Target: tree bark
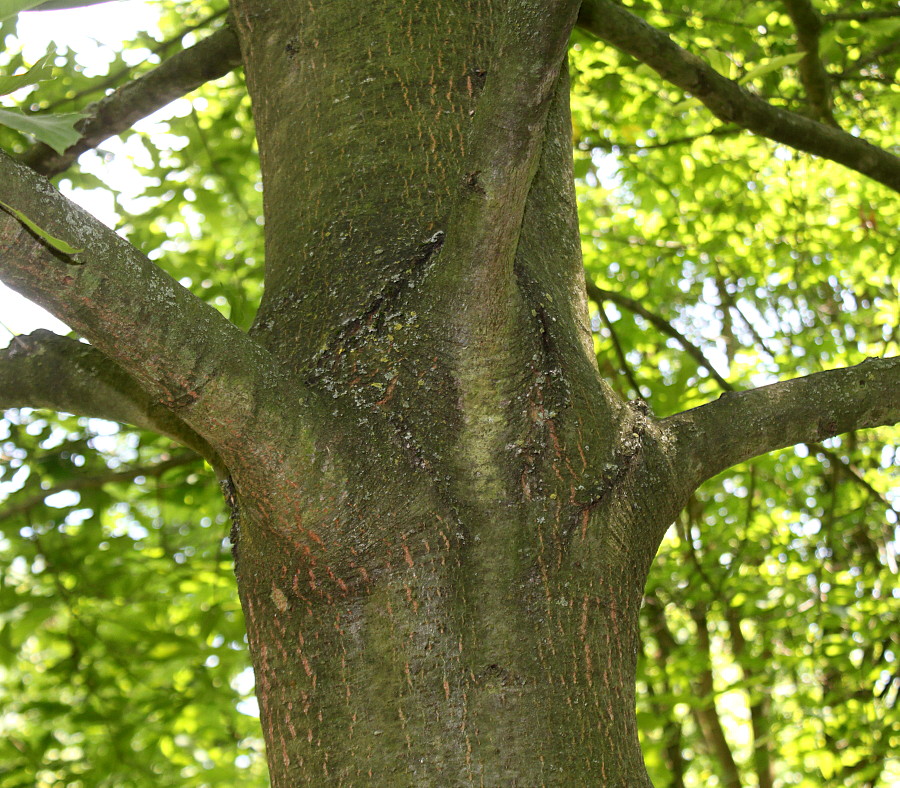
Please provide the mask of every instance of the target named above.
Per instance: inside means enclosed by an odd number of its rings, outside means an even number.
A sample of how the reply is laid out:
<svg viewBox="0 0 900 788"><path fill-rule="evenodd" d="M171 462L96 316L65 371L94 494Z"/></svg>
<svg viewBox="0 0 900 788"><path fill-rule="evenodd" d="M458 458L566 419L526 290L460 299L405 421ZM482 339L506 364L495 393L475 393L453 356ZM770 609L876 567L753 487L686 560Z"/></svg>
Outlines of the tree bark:
<svg viewBox="0 0 900 788"><path fill-rule="evenodd" d="M411 4L371 4L352 25L350 3L324 4L298 14L244 1L234 6L259 133L266 203L268 288L252 334L288 368L330 399L331 416L311 458L285 476L304 478L302 494L249 489L235 478L240 523L236 567L251 640L273 785L380 783L419 785L648 784L637 741L633 696L639 598L652 552L629 539L631 513L599 500L625 458L618 438L637 420L599 379L590 349L571 174L567 82L559 72L578 3L514 3L502 14L494 3L435 3L424 16Z"/></svg>
<svg viewBox="0 0 900 788"><path fill-rule="evenodd" d="M110 413L139 423L160 403L176 418L167 428L206 448L223 470L223 491L232 510L235 569L246 619L273 785L555 785L650 786L638 742L634 701L639 609L647 573L664 532L698 483L727 465L786 444L898 419L897 362L882 361L738 394L659 423L642 403L623 403L599 376L590 341L573 185L565 46L580 3L570 0L434 0L425 12L411 0L281 2L234 0L234 19L254 108L265 190L266 296L249 337L182 288L133 248L65 201L41 178L0 156L0 200L84 251L74 258L56 253L8 213L0 213L0 276L79 331L124 377L107 370ZM2 395L23 405L32 395L12 384ZM50 403L77 401L77 386L62 388ZM792 422L789 431L768 428L782 411Z"/></svg>
<svg viewBox="0 0 900 788"><path fill-rule="evenodd" d="M11 344L0 353L0 409L23 407L42 408L125 423L164 435L192 449L207 460L218 473L227 473L224 463L213 448L172 411L146 392L134 379L102 353L89 345L40 329L29 335L15 337Z"/></svg>

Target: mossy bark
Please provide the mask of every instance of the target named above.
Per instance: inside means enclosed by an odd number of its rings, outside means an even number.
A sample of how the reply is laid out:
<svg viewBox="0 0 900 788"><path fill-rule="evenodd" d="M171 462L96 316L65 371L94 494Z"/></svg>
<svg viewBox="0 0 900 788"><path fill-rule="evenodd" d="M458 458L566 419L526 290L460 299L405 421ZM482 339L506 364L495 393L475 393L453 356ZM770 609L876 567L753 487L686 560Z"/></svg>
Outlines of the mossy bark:
<svg viewBox="0 0 900 788"><path fill-rule="evenodd" d="M0 387L0 405L43 405L147 425L197 448L217 469L234 516L235 572L247 622L273 785L556 785L647 786L633 713L639 610L645 578L663 533L696 486L731 465L784 446L900 421L900 359L880 359L736 394L657 422L641 403L622 403L598 376L588 335L572 177L564 52L579 0L283 0L234 0L232 5L257 121L265 192L266 295L249 337L23 165L0 153L1 198L52 234L84 250L75 261L40 242L12 213L0 212L0 277L91 341L91 352L61 353L65 340L35 334L0 356L0 371L16 373ZM57 385L48 399L42 387L84 374L106 387L99 398L77 384ZM594 1L581 22L595 30L601 7L621 22L621 7ZM640 52L664 72L652 34L626 20L651 45Z"/></svg>
<svg viewBox="0 0 900 788"><path fill-rule="evenodd" d="M639 610L646 574L666 527L699 483L730 466L779 447L900 421L900 358L879 359L739 393L657 422L641 403L622 403L598 376L588 335L572 177L564 50L579 0L283 0L233 0L233 11L254 106L264 178L267 246L265 297L249 337L22 164L0 153L0 198L53 235L85 250L75 260L43 244L12 214L0 211L0 277L91 341L90 351L63 352L66 340L36 334L0 355L0 370L16 374L0 386L0 406L40 405L146 425L196 448L215 466L234 516L236 574L247 623L273 785L552 785L647 786L633 711ZM623 17L620 5L586 1L581 22L629 52L640 38L642 59L669 74L672 62L698 69L666 37ZM89 376L93 392L67 380Z"/></svg>
<svg viewBox="0 0 900 788"><path fill-rule="evenodd" d="M557 69L543 105L533 101L521 155L538 146L531 166L514 151L477 169L480 114L499 112L504 98L489 86L510 64L495 54L523 20L496 2L263 3L245 0L233 3L256 117L264 179L267 235L266 296L252 332L308 390L315 444L285 450L278 477L235 473L237 575L248 624L273 785L648 785L637 740L633 700L638 616L645 576L664 521L677 510L675 492L659 484L641 507L619 502L652 480L634 471L634 458L654 446L651 421L617 400L598 375L589 338L572 179L567 77ZM511 241L469 238L487 204ZM528 74L528 51L503 50L520 60L512 74ZM473 246L495 260L472 265ZM509 185L503 178L517 168L530 171Z"/></svg>

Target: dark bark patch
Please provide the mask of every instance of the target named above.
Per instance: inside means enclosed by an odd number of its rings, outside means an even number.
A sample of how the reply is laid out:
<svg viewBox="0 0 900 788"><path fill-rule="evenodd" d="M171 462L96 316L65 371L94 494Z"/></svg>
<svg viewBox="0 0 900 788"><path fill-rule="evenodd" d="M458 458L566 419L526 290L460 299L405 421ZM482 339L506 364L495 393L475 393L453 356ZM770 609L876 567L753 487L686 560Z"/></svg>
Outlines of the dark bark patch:
<svg viewBox="0 0 900 788"><path fill-rule="evenodd" d="M484 685L507 686L521 686L526 682L520 677L498 664L493 663L484 667L478 676L479 683Z"/></svg>
<svg viewBox="0 0 900 788"><path fill-rule="evenodd" d="M360 315L345 322L339 331L314 360L314 375L324 374L328 361L363 343L364 329L369 333L377 335L379 331L379 325L385 315L399 311L403 308L405 294L414 289L421 278L443 246L445 235L444 231L438 230L416 248L405 255L410 266L404 271L393 276L372 299Z"/></svg>
<svg viewBox="0 0 900 788"><path fill-rule="evenodd" d="M234 563L237 568L238 556L238 548L240 537L240 512L235 487L231 477L227 477L220 482L220 487L224 498L230 510L231 518L231 527L229 535Z"/></svg>
<svg viewBox="0 0 900 788"><path fill-rule="evenodd" d="M480 180L481 171L475 171L466 174L465 181L466 189L482 196L486 194L485 188L481 185Z"/></svg>
<svg viewBox="0 0 900 788"><path fill-rule="evenodd" d="M303 46L297 37L291 37L285 45L284 47L284 51L288 58L288 59L293 61L303 50Z"/></svg>
<svg viewBox="0 0 900 788"><path fill-rule="evenodd" d="M199 391L192 390L183 393L171 399L168 404L169 409L173 411L177 411L188 407L193 404L198 400L200 395Z"/></svg>
<svg viewBox="0 0 900 788"><path fill-rule="evenodd" d="M476 67L469 71L467 75L468 81L469 91L472 98L477 97L483 89L486 82L487 74L487 70Z"/></svg>
<svg viewBox="0 0 900 788"><path fill-rule="evenodd" d="M654 416L649 403L642 399L630 400L627 404L639 417L652 419Z"/></svg>
<svg viewBox="0 0 900 788"><path fill-rule="evenodd" d="M821 440L832 437L839 431L838 426L836 421L832 419L828 419L819 421L817 440Z"/></svg>

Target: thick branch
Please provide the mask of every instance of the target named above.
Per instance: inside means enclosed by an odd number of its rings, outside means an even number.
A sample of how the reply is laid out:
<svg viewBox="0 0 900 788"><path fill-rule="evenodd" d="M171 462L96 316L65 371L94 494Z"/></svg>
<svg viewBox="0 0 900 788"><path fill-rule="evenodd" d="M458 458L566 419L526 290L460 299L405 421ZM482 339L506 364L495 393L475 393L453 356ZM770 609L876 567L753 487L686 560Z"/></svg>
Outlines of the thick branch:
<svg viewBox="0 0 900 788"><path fill-rule="evenodd" d="M888 359L869 359L853 367L824 372L739 393L728 393L711 403L673 416L661 422L675 440L679 463L687 483L695 487L703 481L732 466L756 456L799 443L822 440L855 429L892 425L900 421L900 356Z"/></svg>
<svg viewBox="0 0 900 788"><path fill-rule="evenodd" d="M224 470L221 460L213 449L177 416L152 398L125 372L101 353L89 345L39 329L32 334L16 337L8 348L0 353L0 409L24 407L43 408L120 422L163 434L192 449L205 458L219 473Z"/></svg>
<svg viewBox="0 0 900 788"><path fill-rule="evenodd" d="M230 27L224 27L193 46L174 55L152 71L122 87L90 107L90 114L76 125L82 138L61 155L45 144L39 142L20 159L34 170L49 177L64 171L84 152L97 146L104 140L126 130L139 120L210 81L223 76L241 64L241 57L236 35Z"/></svg>
<svg viewBox="0 0 900 788"><path fill-rule="evenodd" d="M698 365L708 370L724 392L734 392L735 388L717 373L700 348L694 345L667 321L648 310L639 302L613 291L600 289L589 278L586 282L589 297L599 305L599 299L607 299L643 317L662 332L676 339L687 353L697 361ZM840 464L853 480L888 507L892 505L883 495L870 485L859 471L836 454L817 443L806 443L809 449L827 456L833 463ZM758 334L752 324L737 307L733 307L747 328L755 337L758 344L771 356L774 356L766 347L765 342ZM620 359L624 359L620 347L615 347ZM601 312L601 317L606 320L605 313ZM642 239L633 239L635 243ZM628 372L629 379L634 380Z"/></svg>
<svg viewBox="0 0 900 788"><path fill-rule="evenodd" d="M665 79L699 99L719 120L739 125L757 134L806 152L840 163L900 193L900 159L886 151L838 129L772 105L717 72L703 60L679 46L665 34L610 0L584 0L578 24L607 43L631 55L652 68Z"/></svg>
<svg viewBox="0 0 900 788"><path fill-rule="evenodd" d="M218 451L228 465L245 457L248 450L241 432L256 427L260 444L272 433L265 416L285 407L274 403L274 366L268 354L223 316L185 289L124 240L57 192L43 177L0 153L0 200L22 212L46 232L84 250L76 259L60 255L35 237L9 213L0 212L0 276L8 285L47 309L91 341L93 346L124 369L155 400L172 410Z"/></svg>
<svg viewBox="0 0 900 788"><path fill-rule="evenodd" d="M505 25L506 35L488 73L485 88L478 102L469 150L466 179L458 205L450 220L442 256L468 283L465 287L488 314L507 301L512 279L512 267L529 190L540 159L546 119L579 5L578 0L553 0L549 3L532 0L518 0L510 4L510 19Z"/></svg>

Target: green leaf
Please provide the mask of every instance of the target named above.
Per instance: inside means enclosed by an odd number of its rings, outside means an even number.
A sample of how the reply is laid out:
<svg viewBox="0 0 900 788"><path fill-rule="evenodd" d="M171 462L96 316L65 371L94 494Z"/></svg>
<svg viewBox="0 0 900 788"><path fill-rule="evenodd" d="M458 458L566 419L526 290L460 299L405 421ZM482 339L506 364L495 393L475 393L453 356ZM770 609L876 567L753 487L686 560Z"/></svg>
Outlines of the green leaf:
<svg viewBox="0 0 900 788"><path fill-rule="evenodd" d="M10 17L14 16L20 12L32 8L41 4L41 0L0 0L0 21Z"/></svg>
<svg viewBox="0 0 900 788"><path fill-rule="evenodd" d="M699 99L693 97L689 97L671 107L670 112L674 115L678 115L696 107L702 106Z"/></svg>
<svg viewBox="0 0 900 788"><path fill-rule="evenodd" d="M5 95L26 86L52 79L52 59L55 55L55 51L48 51L45 55L23 74L11 76L0 76L0 95Z"/></svg>
<svg viewBox="0 0 900 788"><path fill-rule="evenodd" d="M27 115L18 111L7 109L0 109L0 124L34 136L40 141L45 143L59 153L62 153L80 138L80 134L74 127L75 123L86 115L82 113L70 113L46 115Z"/></svg>
<svg viewBox="0 0 900 788"><path fill-rule="evenodd" d="M716 49L707 49L704 54L712 67L721 74L729 78L733 78L735 67L733 62L726 53Z"/></svg>
<svg viewBox="0 0 900 788"><path fill-rule="evenodd" d="M74 247L63 240L51 235L40 227L20 211L0 201L0 208L2 208L14 216L49 245L61 253L68 255L73 255L84 251L83 249Z"/></svg>
<svg viewBox="0 0 900 788"><path fill-rule="evenodd" d="M786 66L795 64L804 58L806 53L802 52L797 52L762 61L761 63L746 73L738 80L739 84L743 84L752 79L780 69Z"/></svg>
<svg viewBox="0 0 900 788"><path fill-rule="evenodd" d="M107 2L111 0L44 0L43 2L31 3L32 10L43 11L67 9L87 6Z"/></svg>

